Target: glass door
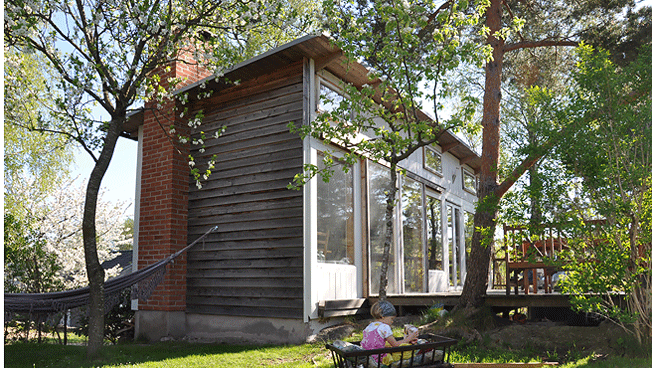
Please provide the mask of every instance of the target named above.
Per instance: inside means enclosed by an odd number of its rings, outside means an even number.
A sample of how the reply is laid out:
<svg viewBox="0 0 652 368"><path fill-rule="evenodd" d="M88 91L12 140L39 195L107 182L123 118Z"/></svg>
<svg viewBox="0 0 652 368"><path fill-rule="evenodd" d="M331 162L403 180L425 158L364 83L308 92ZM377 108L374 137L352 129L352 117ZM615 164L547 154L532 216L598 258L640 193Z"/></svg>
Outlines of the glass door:
<svg viewBox="0 0 652 368"><path fill-rule="evenodd" d="M444 255L442 237L442 202L435 193L427 190L426 193L425 212L426 224L426 244L427 278L428 292L432 293L437 292L444 292L448 290L448 283L444 266Z"/></svg>
<svg viewBox="0 0 652 368"><path fill-rule="evenodd" d="M402 187L401 198L401 205L402 235L403 239L402 246L403 260L402 264L403 270L403 292L408 293L421 293L426 291L425 257L424 224L423 185L409 178L404 178Z"/></svg>
<svg viewBox="0 0 652 368"><path fill-rule="evenodd" d="M446 223L446 236L448 252L448 268L449 284L452 289L460 289L463 285L463 277L466 270L465 263L466 256L464 252L464 240L462 236L462 221L460 208L451 204L446 204L446 211L447 216Z"/></svg>
<svg viewBox="0 0 652 368"><path fill-rule="evenodd" d="M379 293L380 277L386 230L387 228L385 218L387 203L387 195L390 187L389 170L385 167L369 161L368 168L368 212L370 255L369 278L370 276L370 293L375 295ZM398 254L396 250L396 235L392 240L390 249L389 262L387 274L388 281L387 290L387 294L396 294L400 292L398 280L399 278L397 265L401 265L397 260ZM394 228L396 231L396 224Z"/></svg>

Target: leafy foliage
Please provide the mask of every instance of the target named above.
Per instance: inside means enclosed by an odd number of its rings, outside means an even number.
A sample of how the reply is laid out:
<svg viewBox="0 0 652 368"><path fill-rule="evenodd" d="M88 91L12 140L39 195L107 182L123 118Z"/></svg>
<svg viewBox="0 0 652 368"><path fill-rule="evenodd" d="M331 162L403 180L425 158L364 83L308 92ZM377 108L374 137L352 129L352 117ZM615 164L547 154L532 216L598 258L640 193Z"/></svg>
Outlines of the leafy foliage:
<svg viewBox="0 0 652 368"><path fill-rule="evenodd" d="M336 163L344 163L344 171L364 158L389 166L390 176L385 218L386 228L383 262L379 294L384 297L386 290L386 273L393 230L393 209L396 201L398 164L420 148L435 143L446 130L467 125L472 120L477 100L465 95L464 104L447 118L441 118L442 100L451 93L446 77L452 70L464 63L481 63L487 56L489 48L476 43L464 41L463 32L479 21L487 2L480 2L473 7L466 1L439 4L434 1L343 2L327 0L323 6L326 23L335 43L349 60L364 62L370 71L367 76L369 82L363 85L339 84L340 94L336 96L321 95L322 102L332 107L321 112L312 124L291 128L303 137L312 137L345 149L345 153L335 161L333 152L325 152L322 166L309 164L304 166L304 172L296 176L291 188L297 189L318 174L327 182ZM422 111L425 102L434 106L434 117L426 116Z"/></svg>
<svg viewBox="0 0 652 368"><path fill-rule="evenodd" d="M4 203L5 213L9 212L19 221L28 221L32 217L40 217L39 213L34 212L32 203L43 201L56 186L67 176L72 157L72 150L66 137L45 132L33 131L48 114L54 92L49 87L43 72L48 69L47 63L36 54L22 53L17 50L5 47L4 88Z"/></svg>
<svg viewBox="0 0 652 368"><path fill-rule="evenodd" d="M10 214L4 214L4 291L12 293L41 293L61 290L63 286L63 281L56 276L62 267L57 261L56 255L46 249L46 243L38 233L32 229L29 224L21 221Z"/></svg>
<svg viewBox="0 0 652 368"><path fill-rule="evenodd" d="M616 319L626 326L631 326L639 341L652 340L652 248L649 221L652 174L652 100L649 93L652 82L652 50L648 45L640 50L637 60L622 68L610 60L607 51L586 46L579 48L581 62L574 77L579 86L572 97L575 118L584 122L580 130L566 141L561 150L561 156L565 166L580 178L573 195L584 198L575 209L574 214L580 223L578 239L564 259L569 265L570 272L564 283L566 291L573 294L596 293L598 297L583 296L575 298L576 306L580 309L597 312ZM619 305L607 296L615 291L625 293L627 305ZM590 215L605 220L595 229L585 225Z"/></svg>

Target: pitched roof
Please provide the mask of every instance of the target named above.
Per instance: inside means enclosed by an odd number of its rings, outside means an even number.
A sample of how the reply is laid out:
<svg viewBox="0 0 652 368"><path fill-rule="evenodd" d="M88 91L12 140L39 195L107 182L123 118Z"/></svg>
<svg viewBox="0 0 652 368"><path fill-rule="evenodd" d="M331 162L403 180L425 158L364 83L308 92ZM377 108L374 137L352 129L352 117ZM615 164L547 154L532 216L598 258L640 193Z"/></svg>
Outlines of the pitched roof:
<svg viewBox="0 0 652 368"><path fill-rule="evenodd" d="M242 62L229 69L222 78L215 74L177 90L175 94L187 92L189 96L189 101L196 99L198 94L205 88L217 91L233 86L227 81L245 81L259 77L271 71L299 61L305 58L314 59L316 70L325 69L347 83L360 87L365 84L372 84L367 76L369 70L360 63L350 61L343 55L342 51L333 44L330 38L322 34L310 34ZM446 130L438 142L444 152L449 152L459 159L462 164L467 164L478 172L480 165L480 158L476 152L462 140ZM137 114L133 114L133 118L125 125L125 132L136 131L139 123ZM420 111L424 120L433 120L424 112Z"/></svg>
<svg viewBox="0 0 652 368"><path fill-rule="evenodd" d="M114 258L104 261L101 265L105 270L116 266L117 265L119 266L121 271L127 268L131 271L132 259L132 250L126 250L122 251L119 251L114 254L116 254Z"/></svg>

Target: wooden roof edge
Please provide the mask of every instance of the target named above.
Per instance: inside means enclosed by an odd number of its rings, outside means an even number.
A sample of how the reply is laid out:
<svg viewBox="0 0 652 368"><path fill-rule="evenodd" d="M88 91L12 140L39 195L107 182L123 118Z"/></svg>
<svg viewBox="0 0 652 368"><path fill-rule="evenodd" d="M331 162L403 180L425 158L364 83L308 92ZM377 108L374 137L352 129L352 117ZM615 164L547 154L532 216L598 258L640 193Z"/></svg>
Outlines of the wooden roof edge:
<svg viewBox="0 0 652 368"><path fill-rule="evenodd" d="M271 49L261 54L249 59L243 61L237 64L225 71L224 76L226 77L237 70L245 68L268 57L288 49L293 48L309 40L322 36L321 34L313 33L296 39L290 42L273 49ZM204 84L215 80L219 77L217 73L183 87L173 92L174 96L186 92L188 92Z"/></svg>
<svg viewBox="0 0 652 368"><path fill-rule="evenodd" d="M343 73L333 68L328 68L334 75L346 82L359 86L366 84L372 85L375 83L367 77L369 69L358 62L347 59L343 54L342 50L335 46L331 37L322 33L311 33L235 65L224 73L224 77L228 78L230 74L252 67L257 64L262 63L267 59L283 52L295 52L301 56L315 59L319 68L326 68L332 64L345 69L350 72ZM451 131L444 131L443 136L454 139L456 148L452 153L456 157L477 172L480 166L480 156L465 142ZM218 75L213 75L181 88L173 93L177 95L186 92L191 92L206 84L215 84L210 87L217 87ZM424 118L434 121L426 112L420 110Z"/></svg>

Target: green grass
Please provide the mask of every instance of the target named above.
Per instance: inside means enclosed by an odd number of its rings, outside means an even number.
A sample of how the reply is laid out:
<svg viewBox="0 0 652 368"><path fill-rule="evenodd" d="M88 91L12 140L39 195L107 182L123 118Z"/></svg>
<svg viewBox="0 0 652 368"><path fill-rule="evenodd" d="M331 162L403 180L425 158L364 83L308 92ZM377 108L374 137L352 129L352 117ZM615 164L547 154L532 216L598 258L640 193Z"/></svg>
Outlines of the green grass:
<svg viewBox="0 0 652 368"><path fill-rule="evenodd" d="M297 346L256 347L246 346L175 343L159 343L148 345L128 344L105 346L102 350L99 358L91 363L86 360L86 348L82 346L65 346L49 344L18 343L5 346L5 366L13 368L37 368L112 367L210 367L255 367L266 366L289 367L332 367L332 361L325 348L321 345L306 344Z"/></svg>
<svg viewBox="0 0 652 368"><path fill-rule="evenodd" d="M559 368L648 368L652 367L652 357L646 358L635 358L613 357L608 357L604 359L596 359L592 357L587 357L582 359L559 366Z"/></svg>
<svg viewBox="0 0 652 368"><path fill-rule="evenodd" d="M295 346L245 346L171 342L147 344L130 343L105 346L97 360L90 362L86 361L86 347L82 345L72 346L63 346L55 343L43 344L15 342L4 346L5 366L11 368L41 368L140 367L164 367L168 368L195 367L259 367L264 366L305 368L310 367L333 367L331 355L323 344L306 344ZM461 341L452 349L450 361L461 363L496 363L557 361L561 363L558 368L652 368L652 355L645 349L634 349L632 343L623 342L622 358L620 353L610 356L596 357L592 351L569 351L563 352L547 351L531 348L518 349L489 347L488 341L478 341L471 343ZM358 341L362 339L361 330L357 330L345 340ZM394 327L394 334L398 336L402 334L401 327Z"/></svg>
<svg viewBox="0 0 652 368"><path fill-rule="evenodd" d="M133 343L103 347L100 358L92 362L85 360L86 348L82 346L65 346L50 344L18 343L4 346L5 352L5 366L9 368L43 368L138 367L164 367L168 368L195 367L259 367L264 366L305 368L310 367L333 367L330 354L322 344L307 344L296 346L268 346L264 347L184 343L180 342L168 342L143 345ZM451 356L451 362L540 362L544 358L536 352L486 349L479 345L474 346L468 345L454 350ZM644 358L601 357L586 356L568 361L558 368L652 368L652 357Z"/></svg>

